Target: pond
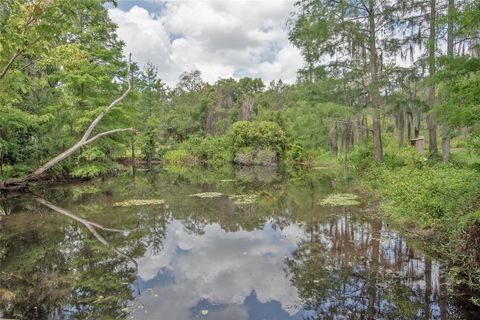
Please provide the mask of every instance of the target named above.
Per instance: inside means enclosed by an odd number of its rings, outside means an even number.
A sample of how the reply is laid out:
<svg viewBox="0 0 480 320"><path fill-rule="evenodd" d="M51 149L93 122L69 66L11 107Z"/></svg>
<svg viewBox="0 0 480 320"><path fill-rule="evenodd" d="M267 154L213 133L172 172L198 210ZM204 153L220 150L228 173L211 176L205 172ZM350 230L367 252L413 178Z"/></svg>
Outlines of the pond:
<svg viewBox="0 0 480 320"><path fill-rule="evenodd" d="M284 170L272 168L243 168L225 167L214 169L166 166L94 181L37 188L34 194L0 199L0 316L7 318L36 319L365 319L478 319L479 314L466 305L445 283L445 273L440 262L422 252L423 243L413 243L375 215L376 205L373 200L360 194L327 168Z"/></svg>

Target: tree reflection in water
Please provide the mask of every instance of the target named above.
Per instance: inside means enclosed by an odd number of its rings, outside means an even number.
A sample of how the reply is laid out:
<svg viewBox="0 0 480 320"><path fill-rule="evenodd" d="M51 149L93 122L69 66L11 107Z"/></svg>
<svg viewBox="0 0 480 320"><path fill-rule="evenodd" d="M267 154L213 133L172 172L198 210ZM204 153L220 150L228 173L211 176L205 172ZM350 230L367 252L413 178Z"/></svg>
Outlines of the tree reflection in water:
<svg viewBox="0 0 480 320"><path fill-rule="evenodd" d="M338 180L332 185L336 173L303 169L285 172L272 169L222 168L212 171L194 167L166 167L147 173L138 171L135 176L123 176L81 184L59 186L41 191L47 205L27 197L0 199L0 316L6 318L37 319L149 319L153 317L179 320L203 317L201 311L210 310L207 318L235 317L239 319L275 318L280 319L448 319L471 319L455 307L444 285L438 262L425 256L380 220L372 220L363 213L364 204L356 207L324 207L317 203L329 194L348 191L349 187ZM134 199L162 199L162 205L115 207L115 203ZM236 203L226 195L253 195L257 201L242 204ZM189 195L202 192L219 192L226 196L204 200Z"/></svg>
<svg viewBox="0 0 480 320"><path fill-rule="evenodd" d="M325 223L310 225L310 238L300 244L292 259L285 263L293 285L299 289L299 294L306 308L315 311L315 315L311 319L345 318L350 319L446 319L448 307L444 298L445 294L438 263L421 254L412 247L408 246L403 238L389 229L379 220L357 219L349 213L345 212Z"/></svg>

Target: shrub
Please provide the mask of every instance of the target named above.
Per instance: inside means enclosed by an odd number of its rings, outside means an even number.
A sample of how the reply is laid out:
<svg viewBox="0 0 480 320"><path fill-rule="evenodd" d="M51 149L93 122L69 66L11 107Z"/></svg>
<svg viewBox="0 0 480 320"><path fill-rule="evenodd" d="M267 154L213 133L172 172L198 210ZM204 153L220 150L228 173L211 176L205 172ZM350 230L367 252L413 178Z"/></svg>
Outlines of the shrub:
<svg viewBox="0 0 480 320"><path fill-rule="evenodd" d="M233 148L233 153L244 147L250 147L266 149L270 149L274 151L279 155L283 155L286 148L286 142L287 140L284 132L279 125L273 122L263 121L254 122L244 121L240 121L233 124L227 132L227 139Z"/></svg>
<svg viewBox="0 0 480 320"><path fill-rule="evenodd" d="M312 157L306 150L299 145L297 144L292 144L290 145L289 145L287 150L286 153L286 161L290 163L299 163L307 161L311 159Z"/></svg>
<svg viewBox="0 0 480 320"><path fill-rule="evenodd" d="M374 185L377 192L386 199L384 203L386 213L401 218L407 218L417 222L424 226L433 225L440 220L458 219L460 215L467 213L474 206L480 191L480 174L468 169L461 169L438 165L433 167L415 168L405 167L392 171L384 167L372 168L366 176L369 182Z"/></svg>
<svg viewBox="0 0 480 320"><path fill-rule="evenodd" d="M245 165L253 165L254 163L256 149L252 147L242 147L235 152L234 161L235 163Z"/></svg>
<svg viewBox="0 0 480 320"><path fill-rule="evenodd" d="M194 136L179 145L177 151L183 151L183 154L173 155L169 155L170 158L174 156L179 157L178 159L170 159L178 163L184 161L188 162L201 161L217 164L228 162L232 160L231 152L224 137L220 137L208 136L204 138L198 136ZM165 155L165 159L168 163L170 160ZM183 156L183 160L181 160Z"/></svg>
<svg viewBox="0 0 480 320"><path fill-rule="evenodd" d="M189 162L194 162L196 159L189 154L186 150L180 149L176 149L178 150L170 150L166 152L164 158L167 163L178 164Z"/></svg>
<svg viewBox="0 0 480 320"><path fill-rule="evenodd" d="M76 166L72 169L71 176L78 178L94 178L113 171L119 167L113 163L109 162L99 162L89 162L80 164Z"/></svg>
<svg viewBox="0 0 480 320"><path fill-rule="evenodd" d="M22 164L18 164L14 166L10 165L3 165L0 169L0 181L2 180L6 180L12 178L16 178L23 177L27 175L31 172L33 168L31 166Z"/></svg>
<svg viewBox="0 0 480 320"><path fill-rule="evenodd" d="M359 145L350 153L349 158L349 162L352 167L362 172L366 170L375 163L374 154L373 143L367 143L365 144Z"/></svg>

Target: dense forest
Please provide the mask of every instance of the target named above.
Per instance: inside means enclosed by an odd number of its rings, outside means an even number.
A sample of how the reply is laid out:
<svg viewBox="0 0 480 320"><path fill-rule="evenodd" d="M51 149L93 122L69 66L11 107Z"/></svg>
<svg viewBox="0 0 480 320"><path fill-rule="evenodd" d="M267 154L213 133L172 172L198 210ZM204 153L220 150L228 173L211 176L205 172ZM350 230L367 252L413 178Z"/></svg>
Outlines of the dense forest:
<svg viewBox="0 0 480 320"><path fill-rule="evenodd" d="M287 24L291 43L301 50L305 63L293 85L277 80L267 84L258 78L221 78L214 83L205 82L199 70L184 70L174 87L162 82L162 71L152 63L141 65L125 57L124 44L118 37L103 0L3 0L0 4L0 186L29 177L46 163L73 146L79 146L69 155L34 179L89 179L120 172L133 162L151 167L155 163L212 166L229 163L247 166L328 166L341 168L343 178L354 180L360 187L381 199L382 212L399 225L420 237L438 240L434 252L449 262L451 277L456 284L474 292L480 292L480 64L480 0L344 1L299 0ZM421 153L410 142L425 140L425 153ZM480 305L478 294L470 299Z"/></svg>

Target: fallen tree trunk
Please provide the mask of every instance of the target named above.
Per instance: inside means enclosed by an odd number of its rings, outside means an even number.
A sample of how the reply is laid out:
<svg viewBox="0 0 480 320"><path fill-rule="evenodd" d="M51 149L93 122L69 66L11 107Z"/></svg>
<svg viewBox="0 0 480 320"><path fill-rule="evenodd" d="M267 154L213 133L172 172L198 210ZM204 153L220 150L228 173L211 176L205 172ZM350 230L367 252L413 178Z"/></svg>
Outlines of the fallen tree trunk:
<svg viewBox="0 0 480 320"><path fill-rule="evenodd" d="M130 71L131 69L131 54L128 61L127 78L127 82L128 86L125 92L101 112L91 123L84 133L81 139L71 147L48 161L23 179L15 179L4 182L0 182L0 192L25 191L28 187L28 183L32 181L38 180L43 173L58 163L67 158L84 146L93 142L101 137L120 132L130 131L131 132L136 133L135 128L123 128L115 129L99 133L93 136L92 133L107 113L124 99L128 95L132 88Z"/></svg>

